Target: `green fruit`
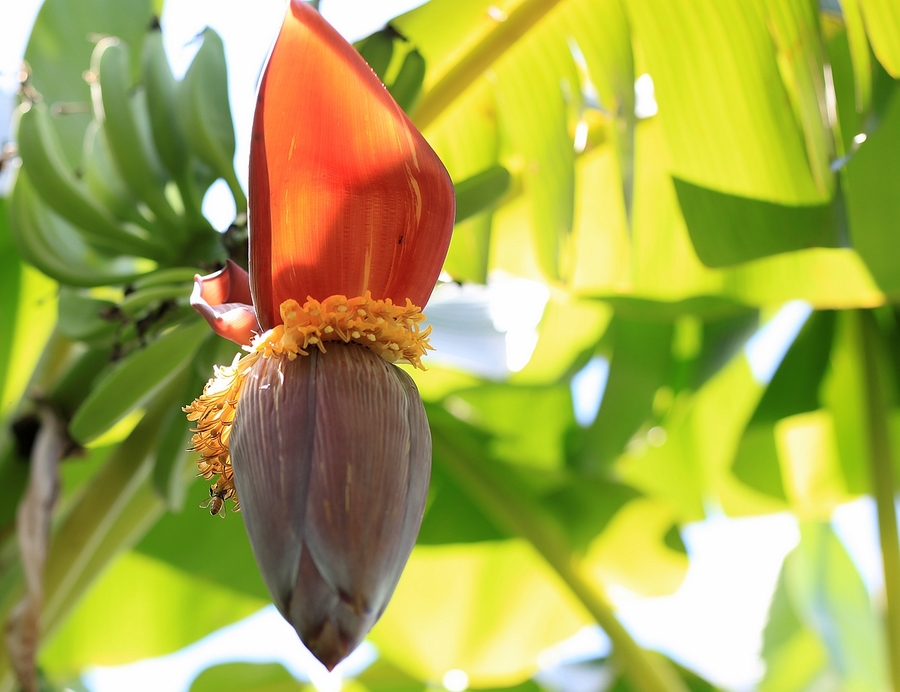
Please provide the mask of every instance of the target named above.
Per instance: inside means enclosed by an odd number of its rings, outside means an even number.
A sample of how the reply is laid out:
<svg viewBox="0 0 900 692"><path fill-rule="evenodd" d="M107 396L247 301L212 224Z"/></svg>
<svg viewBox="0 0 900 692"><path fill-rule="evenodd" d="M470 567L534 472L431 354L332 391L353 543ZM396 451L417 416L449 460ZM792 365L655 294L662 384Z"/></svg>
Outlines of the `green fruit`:
<svg viewBox="0 0 900 692"><path fill-rule="evenodd" d="M48 110L43 103L34 103L21 113L18 131L18 146L24 170L32 181L40 181L39 195L55 212L76 226L85 240L98 249L109 254L129 254L157 259L167 257L168 249L156 240L139 236L116 222L75 177L66 162Z"/></svg>

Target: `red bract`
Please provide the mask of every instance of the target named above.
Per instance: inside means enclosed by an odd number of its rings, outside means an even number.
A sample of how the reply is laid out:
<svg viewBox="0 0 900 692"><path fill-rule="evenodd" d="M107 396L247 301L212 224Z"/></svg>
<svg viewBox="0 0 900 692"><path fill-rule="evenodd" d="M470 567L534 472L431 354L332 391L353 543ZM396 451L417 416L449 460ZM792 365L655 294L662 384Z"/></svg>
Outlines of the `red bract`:
<svg viewBox="0 0 900 692"><path fill-rule="evenodd" d="M431 439L423 404L410 377L392 364L402 362L418 365L429 346L420 308L431 294L447 250L454 218L453 186L441 162L355 51L310 6L292 0L260 86L251 151L250 190L250 275L231 263L219 273L197 280L191 302L217 333L243 345L248 354L217 370L200 397L184 410L196 425L191 446L200 453L200 474L215 481L210 492L217 500L240 497L251 545L274 602L318 659L331 668L355 648L385 609L412 549L422 519L430 474Z"/></svg>
<svg viewBox="0 0 900 692"><path fill-rule="evenodd" d="M325 298L332 295L361 296L370 291L373 297L404 303L408 299L422 308L432 292L445 257L454 219L453 187L441 162L360 56L313 8L298 0L292 1L260 86L254 123L250 167L251 284L260 325L267 330L279 322L279 306L285 299Z"/></svg>

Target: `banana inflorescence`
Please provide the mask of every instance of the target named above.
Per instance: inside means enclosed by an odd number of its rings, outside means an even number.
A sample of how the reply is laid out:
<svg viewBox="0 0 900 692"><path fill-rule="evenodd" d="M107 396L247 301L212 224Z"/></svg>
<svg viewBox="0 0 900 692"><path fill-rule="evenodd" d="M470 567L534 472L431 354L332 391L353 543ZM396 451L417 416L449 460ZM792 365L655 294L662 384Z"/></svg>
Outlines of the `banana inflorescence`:
<svg viewBox="0 0 900 692"><path fill-rule="evenodd" d="M187 304L195 273L213 268L228 256L246 259L247 202L233 165L236 143L228 96L225 52L221 38L210 28L197 37L202 42L183 79L177 80L168 61L159 24L154 22L138 46L111 35L97 38L85 75L84 103L55 104L29 85L21 90L23 102L17 112L17 142L21 163L7 207L11 234L23 259L60 284L58 337L88 350L60 367L62 386L48 390L48 399L71 421L70 434L77 443L87 443L145 404L176 372L191 380L184 396L201 385L213 363L230 361L233 353L220 354L224 341L207 333ZM399 103L408 109L421 91L425 62L412 45L389 26L364 40L358 47ZM178 463L189 430L179 414L167 422L153 484L171 503L176 501L183 466ZM218 234L201 212L203 198L213 181L225 180L235 201L236 221L231 233ZM197 372L187 373L194 352L206 364ZM73 127L65 118L84 119L86 127Z"/></svg>

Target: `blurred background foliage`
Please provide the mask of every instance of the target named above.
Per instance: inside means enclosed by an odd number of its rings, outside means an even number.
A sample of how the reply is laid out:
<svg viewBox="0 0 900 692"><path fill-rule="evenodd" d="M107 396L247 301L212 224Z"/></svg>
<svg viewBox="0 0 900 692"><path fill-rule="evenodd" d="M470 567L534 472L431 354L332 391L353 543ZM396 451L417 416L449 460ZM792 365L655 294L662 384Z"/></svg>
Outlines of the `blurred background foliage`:
<svg viewBox="0 0 900 692"><path fill-rule="evenodd" d="M417 377L434 434L434 474L420 540L389 609L371 635L381 658L345 686L352 691L422 690L459 668L475 689L536 690L537 654L594 621L612 638L609 690L710 690L712 685L637 645L616 619L604 593L613 585L651 596L677 590L689 562L678 530L718 506L730 517L791 511L801 522L801 540L785 561L764 632L762 691L900 689L900 559L893 502L900 448L900 6L890 0L432 0L356 45L444 160L458 188L459 217L445 267L447 279L469 288L497 275L527 279L547 287L535 352L522 369L492 378L434 363ZM179 408L199 393L214 364L230 362L237 348L213 335L187 305L193 273L215 270L228 256L246 265L246 199L233 165L235 146L222 41L209 29L183 80L173 78L156 23L162 0L45 0L28 43L15 138L21 163L0 213L0 614L22 623L16 604L38 584L41 685L61 689L90 664L112 665L172 652L268 603L239 516L220 521L195 508L208 492L185 450L190 430ZM877 499L887 598L873 602L829 522L834 507L863 494ZM743 351L747 340L782 304L801 299L813 310L774 374L755 374ZM191 690L303 690L279 665L231 664L208 669ZM19 514L23 556L16 535L16 507L37 507L28 487L29 468L44 468L54 439L60 454L58 496L48 525L50 547ZM597 415L575 418L571 378L599 359L609 367ZM200 211L205 191L220 178L229 185L237 212L231 229L218 234ZM15 690L16 652L0 654L0 689ZM477 346L480 334L455 326ZM26 546L47 548L45 561Z"/></svg>

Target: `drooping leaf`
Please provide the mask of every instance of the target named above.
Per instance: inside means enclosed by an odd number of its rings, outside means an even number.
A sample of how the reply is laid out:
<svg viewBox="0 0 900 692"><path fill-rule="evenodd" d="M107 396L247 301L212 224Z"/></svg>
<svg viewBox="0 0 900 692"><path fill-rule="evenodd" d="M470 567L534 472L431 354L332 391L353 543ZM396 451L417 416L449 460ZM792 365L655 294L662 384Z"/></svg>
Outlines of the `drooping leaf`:
<svg viewBox="0 0 900 692"><path fill-rule="evenodd" d="M792 206L738 196L703 187L675 177L674 182L680 205L698 257L708 266L715 267L727 266L774 254L816 246L836 247L840 237L839 220L832 205L825 203L812 205Z"/></svg>
<svg viewBox="0 0 900 692"><path fill-rule="evenodd" d="M605 333L614 313L606 305L596 301L566 299L552 294L544 309L544 313L538 328L538 340L530 359L523 369L511 375L510 382L522 385L547 385L557 383L573 374L590 356Z"/></svg>
<svg viewBox="0 0 900 692"><path fill-rule="evenodd" d="M0 198L0 288L0 327L6 336L0 345L0 421L4 420L14 409L25 390L28 380L53 329L53 318L56 312L56 284L33 268L23 264L11 240L6 212L6 200Z"/></svg>
<svg viewBox="0 0 900 692"><path fill-rule="evenodd" d="M790 455L790 450L800 451L796 444L790 445L789 440L801 432L793 431L792 423L784 425L778 433L776 422L788 417L815 411L822 406L820 388L831 357L836 317L835 312L819 311L811 315L790 347L763 395L743 436L735 456L732 472L743 482L759 491L780 499L787 499L783 477L797 479L814 474L813 467L826 468L821 459L805 466L805 470L800 467L803 459ZM816 427L820 424L827 426L827 422L815 416L807 422ZM823 431L828 441L824 444L831 450L830 437ZM812 443L812 438L806 438L802 444ZM787 456L779 458L779 449ZM790 481L791 490L797 489ZM834 470L829 467L825 475ZM803 422L793 421L802 427Z"/></svg>
<svg viewBox="0 0 900 692"><path fill-rule="evenodd" d="M394 42L398 33L389 26L380 30L355 43L354 46L361 56L372 69L382 82L384 81L394 53Z"/></svg>
<svg viewBox="0 0 900 692"><path fill-rule="evenodd" d="M592 541L586 552L583 566L593 578L605 585L618 585L645 596L660 596L674 593L684 580L688 566L688 559L683 550L676 550L666 544L666 539L676 519L672 506L666 503L644 498L636 498L624 504L612 518L604 531Z"/></svg>
<svg viewBox="0 0 900 692"><path fill-rule="evenodd" d="M781 420L774 426L775 440L784 480L785 493L797 515L803 519L827 519L838 505L851 499L843 473L835 430L835 422L829 410L820 410L791 416Z"/></svg>
<svg viewBox="0 0 900 692"><path fill-rule="evenodd" d="M379 659L354 678L356 682L362 684L368 692L422 692L426 684L410 676L383 659Z"/></svg>
<svg viewBox="0 0 900 692"><path fill-rule="evenodd" d="M426 63L418 49L412 48L406 54L392 82L387 87L390 94L401 108L408 113L413 110L421 92L426 70Z"/></svg>
<svg viewBox="0 0 900 692"><path fill-rule="evenodd" d="M5 199L0 198L0 333L11 335L15 333L20 297L20 284L24 268L13 245L9 230ZM13 343L12 339L2 339L0 343L0 400L0 421L4 418L11 403L7 401L5 384L11 367L11 359Z"/></svg>
<svg viewBox="0 0 900 692"><path fill-rule="evenodd" d="M853 79L854 110L859 113L865 112L870 104L872 85L871 55L869 42L863 20L860 3L856 0L843 0L840 5L842 17L846 28L846 36L844 37L847 47ZM835 52L830 44L827 51L834 71L835 59ZM849 113L845 113L845 109L841 108L840 115L842 122ZM827 16L823 16L823 25L827 20ZM838 79L836 75L835 79L836 91Z"/></svg>
<svg viewBox="0 0 900 692"><path fill-rule="evenodd" d="M469 421L490 434L486 449L497 459L510 463L545 469L560 468L565 464L562 444L566 431L575 423L571 405L571 394L567 384L546 387L516 387L505 385L487 386L465 392L460 392L454 396L471 406Z"/></svg>
<svg viewBox="0 0 900 692"><path fill-rule="evenodd" d="M820 390L822 403L831 413L842 474L848 493L864 493L869 487L870 451L868 441L865 402L865 374L863 370L862 346L858 316L846 310L837 315L831 361Z"/></svg>
<svg viewBox="0 0 900 692"><path fill-rule="evenodd" d="M416 542L423 545L462 543L499 540L510 537L498 529L484 514L482 510L478 507L440 466L433 467L425 516Z"/></svg>
<svg viewBox="0 0 900 692"><path fill-rule="evenodd" d="M786 580L786 570L782 568L768 612L768 620L763 633L762 656L766 664L766 671L760 683L760 691L765 692L788 692L806 689L810 683L827 665L827 652L817 635L800 621L790 595Z"/></svg>
<svg viewBox="0 0 900 692"><path fill-rule="evenodd" d="M623 506L638 495L637 491L620 483L591 478L585 478L572 474L566 481L550 489L542 498L542 503L558 520L575 550L585 550L590 543L604 531Z"/></svg>
<svg viewBox="0 0 900 692"><path fill-rule="evenodd" d="M70 425L71 434L80 442L90 441L110 428L168 382L190 361L202 342L209 337L208 326L201 320L194 320L161 336L150 345L135 352L120 363L99 382L75 414Z"/></svg>
<svg viewBox="0 0 900 692"><path fill-rule="evenodd" d="M758 405L753 418L754 422L771 422L790 415L812 411L820 406L819 387L830 358L836 319L835 313L830 311L818 311L810 316L789 348Z"/></svg>

